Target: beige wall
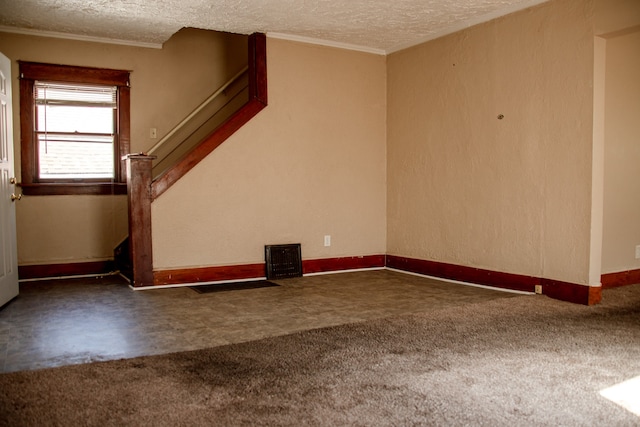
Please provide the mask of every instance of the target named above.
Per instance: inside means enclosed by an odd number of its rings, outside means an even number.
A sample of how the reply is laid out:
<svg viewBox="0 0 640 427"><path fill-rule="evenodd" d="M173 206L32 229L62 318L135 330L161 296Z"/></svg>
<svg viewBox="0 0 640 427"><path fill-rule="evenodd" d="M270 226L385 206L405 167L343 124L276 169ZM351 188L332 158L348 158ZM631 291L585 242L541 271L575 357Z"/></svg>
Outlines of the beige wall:
<svg viewBox="0 0 640 427"><path fill-rule="evenodd" d="M631 31L615 34L606 38L605 103L605 153L604 176L604 218L602 267L603 273L616 272L640 268L640 259L635 259L635 247L640 244L640 26Z"/></svg>
<svg viewBox="0 0 640 427"><path fill-rule="evenodd" d="M385 181L386 155L386 59L379 56L268 38L267 47L269 106L152 204L154 265L155 269L239 264L264 262L264 244L301 243L303 259L382 254L386 252L386 185ZM331 235L332 246L323 247L323 235Z"/></svg>
<svg viewBox="0 0 640 427"><path fill-rule="evenodd" d="M0 33L0 50L13 61L13 75L18 76L17 60L43 62L131 70L131 151L138 152L146 150L156 141L149 139L149 128L156 127L160 137L168 131L228 78L236 73L246 62L246 37L234 35L193 30L182 30L169 40L162 49L154 49L4 33ZM25 196L17 205L18 260L20 265L93 261L113 258L113 248L127 235L126 200L125 196ZM14 96L14 113L16 175L20 173L18 121L18 96ZM19 94L17 78L13 85L14 94Z"/></svg>
<svg viewBox="0 0 640 427"><path fill-rule="evenodd" d="M640 2L637 0L594 0L595 5L594 9L595 13L594 31L596 35L601 36L611 35L611 33L626 30L635 26L640 25Z"/></svg>
<svg viewBox="0 0 640 427"><path fill-rule="evenodd" d="M609 272L639 267L632 250L639 242L637 231L637 190L631 165L638 150L629 136L639 131L615 124L638 105L624 98L616 74L628 68L629 55L623 52L637 35L613 33L640 24L640 4L635 0L555 0L385 57L268 38L269 106L153 204L155 268L178 268L263 262L263 244L302 242L304 259L385 253L595 285L600 271ZM230 51L243 50L247 39L186 29L175 36L160 50L63 40L0 33L0 50L12 59L132 69L132 152L147 150L155 141L148 136L150 126L164 134L240 65ZM25 197L18 205L18 246L21 265L111 258L113 247L126 234L125 197L33 197ZM606 108L602 105L605 91L593 77L607 75ZM325 234L332 235L332 247L322 246ZM608 37L598 41L594 58L594 34ZM606 127L607 165L603 174ZM606 51L607 67L597 63ZM603 197L608 208L602 225ZM221 71L218 63L231 64Z"/></svg>
<svg viewBox="0 0 640 427"><path fill-rule="evenodd" d="M589 284L590 255L593 80L593 3L585 0L558 0L521 12L516 13L392 55L388 59L388 253L398 255L585 284Z"/></svg>

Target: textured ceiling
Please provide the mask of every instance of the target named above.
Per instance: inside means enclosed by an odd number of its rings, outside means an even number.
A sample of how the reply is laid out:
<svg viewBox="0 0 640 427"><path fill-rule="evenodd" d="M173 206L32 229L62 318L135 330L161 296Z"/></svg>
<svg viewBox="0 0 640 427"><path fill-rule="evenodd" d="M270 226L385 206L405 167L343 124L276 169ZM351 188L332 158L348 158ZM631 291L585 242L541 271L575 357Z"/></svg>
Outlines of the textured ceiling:
<svg viewBox="0 0 640 427"><path fill-rule="evenodd" d="M543 0L302 0L0 0L0 30L32 30L160 45L181 28L189 27L245 34L256 32L272 33L276 36L311 39L341 45L386 53L406 47L521 9L546 1Z"/></svg>

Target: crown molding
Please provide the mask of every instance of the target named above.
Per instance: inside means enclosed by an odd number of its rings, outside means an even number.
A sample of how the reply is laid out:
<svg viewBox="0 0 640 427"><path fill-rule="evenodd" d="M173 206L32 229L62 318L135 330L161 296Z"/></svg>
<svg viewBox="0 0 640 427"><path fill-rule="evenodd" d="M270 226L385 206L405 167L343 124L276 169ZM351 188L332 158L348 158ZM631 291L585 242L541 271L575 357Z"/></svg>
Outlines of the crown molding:
<svg viewBox="0 0 640 427"><path fill-rule="evenodd" d="M123 45L127 46L157 49L162 49L163 45L158 43L143 42L127 40L115 39L74 34L48 31L6 26L0 26L0 32L11 33L25 35L54 38L99 43Z"/></svg>
<svg viewBox="0 0 640 427"><path fill-rule="evenodd" d="M268 32L266 37L310 44L336 48L361 52L384 56L388 53L385 50L352 44L344 43L310 37L274 32Z"/></svg>

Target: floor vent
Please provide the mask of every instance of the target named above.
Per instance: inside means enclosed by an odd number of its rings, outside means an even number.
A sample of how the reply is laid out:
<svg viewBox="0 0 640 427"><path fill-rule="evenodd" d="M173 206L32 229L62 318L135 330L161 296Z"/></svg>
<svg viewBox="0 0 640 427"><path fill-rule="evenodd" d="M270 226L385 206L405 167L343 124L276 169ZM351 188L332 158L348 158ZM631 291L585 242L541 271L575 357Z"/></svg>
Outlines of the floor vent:
<svg viewBox="0 0 640 427"><path fill-rule="evenodd" d="M288 244L284 245L265 245L266 276L268 280L298 277L302 276L301 244Z"/></svg>

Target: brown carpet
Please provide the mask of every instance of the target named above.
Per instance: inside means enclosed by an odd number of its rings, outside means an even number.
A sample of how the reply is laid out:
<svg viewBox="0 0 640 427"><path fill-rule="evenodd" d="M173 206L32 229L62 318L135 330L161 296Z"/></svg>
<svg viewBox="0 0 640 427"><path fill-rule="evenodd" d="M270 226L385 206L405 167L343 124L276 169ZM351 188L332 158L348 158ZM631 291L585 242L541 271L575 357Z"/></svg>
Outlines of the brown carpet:
<svg viewBox="0 0 640 427"><path fill-rule="evenodd" d="M611 426L640 425L639 417L598 395L600 390L640 375L640 285L605 291L602 305L588 307L559 302L543 296L521 296L426 313L321 329L246 343L188 352L0 375L0 424L13 426L78 425L101 426L300 425L337 426L477 425L498 426L529 425L568 426L607 425Z"/></svg>

